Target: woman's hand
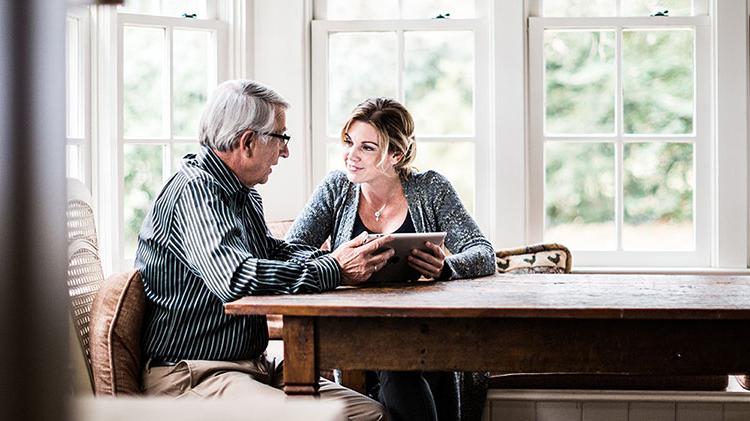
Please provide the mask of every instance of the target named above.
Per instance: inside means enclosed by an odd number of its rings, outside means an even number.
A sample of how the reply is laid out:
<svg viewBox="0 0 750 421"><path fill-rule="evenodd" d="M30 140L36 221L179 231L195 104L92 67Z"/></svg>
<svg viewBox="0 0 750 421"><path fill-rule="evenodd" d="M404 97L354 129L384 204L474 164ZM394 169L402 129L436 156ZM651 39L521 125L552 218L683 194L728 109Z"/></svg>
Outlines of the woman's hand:
<svg viewBox="0 0 750 421"><path fill-rule="evenodd" d="M444 268L445 262L445 254L442 249L442 248L428 241L424 243L426 247L431 250L431 254L418 249L412 249L411 254L408 258L408 264L424 276L428 278L435 279L439 278Z"/></svg>

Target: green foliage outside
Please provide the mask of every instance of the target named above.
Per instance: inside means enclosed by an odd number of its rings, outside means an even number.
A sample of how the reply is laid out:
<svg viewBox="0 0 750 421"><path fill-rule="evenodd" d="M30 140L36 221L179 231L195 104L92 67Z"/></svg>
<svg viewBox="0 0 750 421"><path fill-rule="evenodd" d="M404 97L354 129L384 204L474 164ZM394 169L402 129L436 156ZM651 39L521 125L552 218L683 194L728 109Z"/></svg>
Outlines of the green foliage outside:
<svg viewBox="0 0 750 421"><path fill-rule="evenodd" d="M693 109L694 33L689 30L662 30L640 31L631 30L623 32L623 78L624 130L626 134L653 135L684 135L693 133ZM614 134L615 108L615 33L611 31L547 31L545 35L546 133L562 135ZM689 143L670 143L646 138L642 143L627 143L623 149L623 175L624 223L634 225L650 223L683 223L692 221L694 183L693 146ZM614 142L588 144L547 141L545 148L545 193L546 223L548 227L564 224L602 223L614 220L615 175Z"/></svg>

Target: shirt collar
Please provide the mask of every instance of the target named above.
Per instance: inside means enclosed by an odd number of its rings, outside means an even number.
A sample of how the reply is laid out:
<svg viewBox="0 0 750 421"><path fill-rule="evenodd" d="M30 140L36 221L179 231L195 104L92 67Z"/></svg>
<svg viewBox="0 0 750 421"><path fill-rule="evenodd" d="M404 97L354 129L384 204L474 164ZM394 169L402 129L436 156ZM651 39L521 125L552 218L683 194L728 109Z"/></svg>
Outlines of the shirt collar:
<svg viewBox="0 0 750 421"><path fill-rule="evenodd" d="M249 193L249 188L243 184L230 168L223 162L209 146L202 145L197 157L198 164L202 167L218 181L219 185L231 195L240 192L245 194Z"/></svg>

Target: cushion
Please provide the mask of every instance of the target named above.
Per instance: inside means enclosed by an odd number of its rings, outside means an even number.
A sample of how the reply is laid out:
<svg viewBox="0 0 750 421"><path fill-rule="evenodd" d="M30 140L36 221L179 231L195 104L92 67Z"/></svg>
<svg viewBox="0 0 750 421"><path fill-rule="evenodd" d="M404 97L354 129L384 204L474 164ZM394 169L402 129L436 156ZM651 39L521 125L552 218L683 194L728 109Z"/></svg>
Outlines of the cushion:
<svg viewBox="0 0 750 421"><path fill-rule="evenodd" d="M146 305L144 288L139 271L133 271L114 275L103 282L92 306L90 326L90 339L93 381L95 394L110 396L139 394L141 390L142 363L140 341L142 324Z"/></svg>
<svg viewBox="0 0 750 421"><path fill-rule="evenodd" d="M562 245L554 243L538 244L518 248L506 249L496 251L496 262L499 273L513 273L517 274L530 273L570 273L572 264L572 257L568 248Z"/></svg>

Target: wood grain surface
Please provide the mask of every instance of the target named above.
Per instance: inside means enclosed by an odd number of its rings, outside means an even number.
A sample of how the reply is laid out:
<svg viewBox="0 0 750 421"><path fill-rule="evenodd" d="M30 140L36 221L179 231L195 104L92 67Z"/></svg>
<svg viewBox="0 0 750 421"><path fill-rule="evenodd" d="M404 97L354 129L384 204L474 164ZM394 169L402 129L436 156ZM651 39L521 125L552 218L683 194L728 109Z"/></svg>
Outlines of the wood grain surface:
<svg viewBox="0 0 750 421"><path fill-rule="evenodd" d="M603 275L585 274L525 275L521 276L499 274L482 278L441 282L420 282L409 284L356 287L340 287L334 291L318 294L245 297L224 306L228 314L282 314L287 316L380 317L450 317L454 318L499 317L638 319L750 319L750 276L662 275Z"/></svg>

